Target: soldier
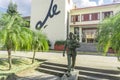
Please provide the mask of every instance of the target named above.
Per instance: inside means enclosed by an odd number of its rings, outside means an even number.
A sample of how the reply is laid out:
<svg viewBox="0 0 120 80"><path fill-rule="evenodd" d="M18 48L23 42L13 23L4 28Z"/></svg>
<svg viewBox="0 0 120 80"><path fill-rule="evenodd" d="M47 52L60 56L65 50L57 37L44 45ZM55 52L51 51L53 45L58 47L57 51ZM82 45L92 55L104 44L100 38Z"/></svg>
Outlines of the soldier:
<svg viewBox="0 0 120 80"><path fill-rule="evenodd" d="M76 50L79 46L80 48L80 45L79 40L77 36L73 35L73 43L72 44L73 48L73 52L72 55L73 53L72 58L72 63L71 70L74 71L75 64L76 60L77 51Z"/></svg>
<svg viewBox="0 0 120 80"><path fill-rule="evenodd" d="M68 68L68 72L67 70L68 73L68 77L70 74L70 72L74 70L75 63L76 59L77 51L76 53L76 48L79 47L78 40L77 42L76 37L71 31L69 34L69 37L66 39L65 46L63 53L63 56L65 56L65 52L67 49L67 54Z"/></svg>

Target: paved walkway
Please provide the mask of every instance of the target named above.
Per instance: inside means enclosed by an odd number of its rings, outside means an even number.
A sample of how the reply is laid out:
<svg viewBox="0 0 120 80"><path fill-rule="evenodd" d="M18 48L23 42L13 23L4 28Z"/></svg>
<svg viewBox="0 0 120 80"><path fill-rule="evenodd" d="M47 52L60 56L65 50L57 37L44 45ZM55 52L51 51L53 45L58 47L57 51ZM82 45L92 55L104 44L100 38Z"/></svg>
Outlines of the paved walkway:
<svg viewBox="0 0 120 80"><path fill-rule="evenodd" d="M76 64L76 66L88 66L86 67L90 66L88 67L99 68L106 69L117 70L117 67L120 67L120 63L117 59L116 57L109 57L105 56L93 55L77 55ZM37 52L36 54L36 58L39 59L47 60L51 62L62 63L63 64L67 64L67 56L63 57L62 54L63 53L59 53L45 52ZM31 57L32 59L33 52L13 52L13 54L11 55L18 56L27 57ZM5 51L4 53L6 53Z"/></svg>
<svg viewBox="0 0 120 80"><path fill-rule="evenodd" d="M77 55L76 66L81 66L95 68L110 70L118 70L118 67L120 67L120 61L119 63L116 57L97 56L95 55ZM36 58L39 59L47 60L51 62L65 64L67 64L67 56L63 57L62 54L63 53L59 53L45 52L37 52L36 54ZM45 79L46 74L41 73L41 74L38 72L36 72L32 71L34 72L30 72L30 74L25 77L28 78L33 77L30 79L27 80L35 80L33 79L31 79L34 78L36 76L38 76L39 79L35 79L37 80L48 80L48 79ZM32 58L33 53L31 52L13 52L12 55L17 56L26 57L30 57ZM53 80L53 78L51 77L57 78L55 79L54 80L58 80L58 78L52 75L47 75L47 78L51 79L49 78L52 78L51 80ZM2 54L6 54L8 53L4 51L0 51L0 55ZM39 78L41 77L41 79Z"/></svg>

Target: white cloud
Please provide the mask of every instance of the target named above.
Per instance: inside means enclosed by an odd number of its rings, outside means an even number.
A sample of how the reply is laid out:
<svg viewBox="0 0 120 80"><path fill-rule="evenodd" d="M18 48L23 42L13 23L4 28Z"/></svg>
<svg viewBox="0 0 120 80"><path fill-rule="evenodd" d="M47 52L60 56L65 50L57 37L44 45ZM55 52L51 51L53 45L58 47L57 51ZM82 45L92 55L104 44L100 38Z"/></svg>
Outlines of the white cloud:
<svg viewBox="0 0 120 80"><path fill-rule="evenodd" d="M27 15L25 16L30 15L31 5L31 0L12 0L13 2L17 4L19 13L22 14ZM0 7L4 9L7 9L8 5L10 0L0 0Z"/></svg>
<svg viewBox="0 0 120 80"><path fill-rule="evenodd" d="M73 1L77 6L78 7L84 7L95 6L102 5L109 4L113 3L113 0L73 0Z"/></svg>
<svg viewBox="0 0 120 80"><path fill-rule="evenodd" d="M6 9L9 3L9 0L0 0L0 7Z"/></svg>
<svg viewBox="0 0 120 80"><path fill-rule="evenodd" d="M20 14L24 14L24 16L26 16L30 15L31 9L31 0L14 0L18 6L18 12L19 10Z"/></svg>
<svg viewBox="0 0 120 80"><path fill-rule="evenodd" d="M100 5L104 4L104 1L103 0L99 0L98 3L98 5Z"/></svg>
<svg viewBox="0 0 120 80"><path fill-rule="evenodd" d="M93 6L97 6L97 3L95 1L85 0L73 0L74 3L79 7L86 7Z"/></svg>

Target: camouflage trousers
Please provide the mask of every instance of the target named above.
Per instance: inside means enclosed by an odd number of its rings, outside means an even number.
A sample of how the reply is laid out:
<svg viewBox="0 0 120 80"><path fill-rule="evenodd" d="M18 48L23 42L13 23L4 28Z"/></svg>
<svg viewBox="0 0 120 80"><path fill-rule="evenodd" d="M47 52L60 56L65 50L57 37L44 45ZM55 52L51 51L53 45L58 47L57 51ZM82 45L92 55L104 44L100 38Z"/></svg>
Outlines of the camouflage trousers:
<svg viewBox="0 0 120 80"><path fill-rule="evenodd" d="M77 56L76 50L72 50L68 52L67 55L68 67L67 65L68 69L69 73L73 68L74 70L76 59L76 54Z"/></svg>

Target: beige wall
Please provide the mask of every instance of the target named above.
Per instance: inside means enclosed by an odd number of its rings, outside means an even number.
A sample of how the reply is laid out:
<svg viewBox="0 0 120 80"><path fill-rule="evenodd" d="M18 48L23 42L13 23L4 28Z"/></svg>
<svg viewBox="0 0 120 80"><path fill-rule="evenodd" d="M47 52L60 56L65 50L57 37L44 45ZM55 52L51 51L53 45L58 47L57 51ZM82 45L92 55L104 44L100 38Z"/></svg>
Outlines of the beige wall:
<svg viewBox="0 0 120 80"><path fill-rule="evenodd" d="M93 13L100 12L100 20L93 21L89 21L77 22L74 24L70 22L70 25L79 25L92 24L98 24L102 19L102 12L111 11L113 11L113 15L114 14L119 11L120 11L120 3L118 4L116 4L112 5L114 4L110 5L102 6L92 7L82 8L71 10L70 14L71 13L70 15L80 15L81 18L81 14ZM71 17L70 16L70 18L71 18Z"/></svg>
<svg viewBox="0 0 120 80"><path fill-rule="evenodd" d="M103 16L102 13L105 12L109 11L113 11L113 15L114 15L118 12L120 11L120 3L116 4L108 5L100 6L88 7L84 8L74 9L70 11L70 31L73 32L74 32L74 27L79 27L79 30L80 42L82 42L82 36L83 36L82 32L82 28L97 28L98 27L97 24L98 24L103 20ZM84 14L90 14L91 13L100 13L100 20L90 21L81 21L81 15ZM71 22L71 15L80 15L80 22ZM85 35L88 36L88 35L89 34ZM95 34L92 35L95 36Z"/></svg>

